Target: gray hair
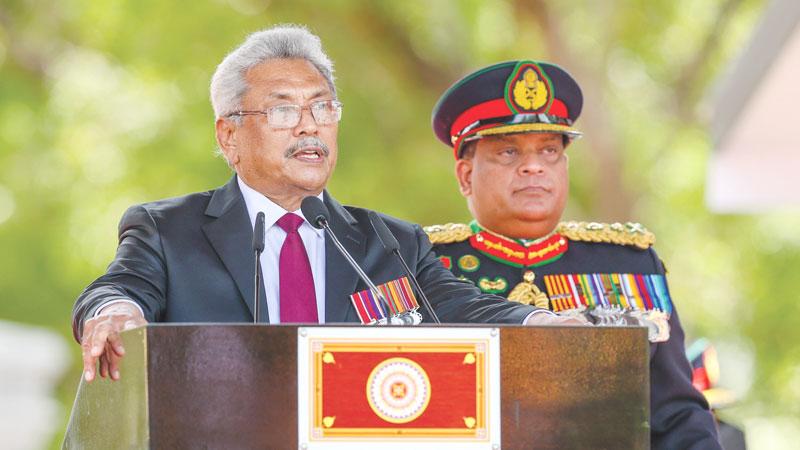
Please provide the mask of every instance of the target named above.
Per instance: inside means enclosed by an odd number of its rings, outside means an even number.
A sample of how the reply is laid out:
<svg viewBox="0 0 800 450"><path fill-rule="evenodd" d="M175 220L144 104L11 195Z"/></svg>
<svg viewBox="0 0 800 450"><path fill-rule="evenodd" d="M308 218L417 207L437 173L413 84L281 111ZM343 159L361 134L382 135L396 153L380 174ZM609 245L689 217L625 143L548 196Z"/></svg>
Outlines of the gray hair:
<svg viewBox="0 0 800 450"><path fill-rule="evenodd" d="M336 95L332 62L323 51L319 37L313 34L304 26L288 24L276 26L250 34L245 42L226 56L218 66L211 80L210 97L216 119L237 111L241 108L241 101L248 88L244 75L251 68L270 59L305 59L315 66L325 78L335 98Z"/></svg>

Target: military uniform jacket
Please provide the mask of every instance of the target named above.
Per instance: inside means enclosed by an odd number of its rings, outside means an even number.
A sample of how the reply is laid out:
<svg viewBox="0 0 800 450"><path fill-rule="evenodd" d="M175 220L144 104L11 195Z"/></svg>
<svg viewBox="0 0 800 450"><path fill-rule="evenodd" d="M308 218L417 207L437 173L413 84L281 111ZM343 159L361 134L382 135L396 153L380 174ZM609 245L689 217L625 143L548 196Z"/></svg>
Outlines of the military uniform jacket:
<svg viewBox="0 0 800 450"><path fill-rule="evenodd" d="M664 280L665 268L652 247L654 236L638 224L612 225L569 222L561 224L553 234L532 243L513 240L482 229L474 222L470 225L456 224L438 225L425 228L443 264L459 278L471 280L485 293L492 293L525 303L537 304L557 311L570 308L553 293L562 292L570 278L547 277L554 275L572 275L573 286L583 283L587 291L593 290L585 284L593 279L602 284L602 279L611 280L613 276L629 277L630 281L656 279ZM651 442L654 449L720 449L715 423L704 396L691 385L691 369L685 355L684 334L677 313L670 307L668 340L650 344L651 409ZM670 297L664 283L661 297ZM655 294L651 300L657 302Z"/></svg>

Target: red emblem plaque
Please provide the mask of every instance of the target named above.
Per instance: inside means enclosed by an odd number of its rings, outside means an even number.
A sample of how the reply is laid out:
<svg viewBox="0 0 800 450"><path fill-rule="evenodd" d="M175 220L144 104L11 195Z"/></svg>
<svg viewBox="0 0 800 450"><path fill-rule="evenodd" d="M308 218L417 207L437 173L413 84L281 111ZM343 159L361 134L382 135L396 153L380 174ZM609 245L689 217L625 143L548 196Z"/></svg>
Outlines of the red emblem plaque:
<svg viewBox="0 0 800 450"><path fill-rule="evenodd" d="M299 389L300 423L300 442L310 448L341 448L345 447L312 444L349 442L346 448L358 448L357 442L384 442L415 442L415 448L421 449L418 444L430 443L432 448L448 448L447 442L459 445L451 448L491 448L490 443L499 442L499 421L492 420L492 401L499 407L499 378L499 370L491 367L490 361L496 357L488 329L363 328L305 328L305 332L322 334L301 339L299 358ZM337 336L348 331L351 337Z"/></svg>

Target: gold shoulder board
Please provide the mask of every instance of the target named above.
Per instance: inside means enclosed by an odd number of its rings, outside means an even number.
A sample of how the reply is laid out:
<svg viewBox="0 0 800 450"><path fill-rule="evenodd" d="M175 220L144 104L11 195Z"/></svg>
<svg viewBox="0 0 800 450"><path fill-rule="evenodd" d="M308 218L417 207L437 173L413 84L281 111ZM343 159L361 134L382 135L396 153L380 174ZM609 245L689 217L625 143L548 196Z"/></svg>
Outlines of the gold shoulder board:
<svg viewBox="0 0 800 450"><path fill-rule="evenodd" d="M443 225L433 225L424 227L424 231L427 233L430 240L434 245L455 243L464 241L471 237L473 233L469 225L457 223L448 223Z"/></svg>
<svg viewBox="0 0 800 450"><path fill-rule="evenodd" d="M581 222L571 221L560 223L557 229L558 233L573 241L599 242L610 243L621 245L631 245L643 249L649 249L655 242L655 235L640 224L631 222L610 224L591 222Z"/></svg>

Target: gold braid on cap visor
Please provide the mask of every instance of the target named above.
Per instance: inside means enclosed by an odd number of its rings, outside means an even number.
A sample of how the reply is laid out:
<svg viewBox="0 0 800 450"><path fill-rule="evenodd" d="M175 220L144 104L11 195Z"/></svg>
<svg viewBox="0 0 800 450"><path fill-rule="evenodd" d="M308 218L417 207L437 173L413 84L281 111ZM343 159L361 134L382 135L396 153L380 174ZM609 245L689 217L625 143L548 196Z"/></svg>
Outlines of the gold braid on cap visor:
<svg viewBox="0 0 800 450"><path fill-rule="evenodd" d="M517 115L486 119L473 122L451 138L457 157L460 152L460 148L463 143L478 139L485 136L533 132L551 132L563 134L572 139L576 139L582 137L582 132L572 127L573 122L569 119L543 114L517 114Z"/></svg>

